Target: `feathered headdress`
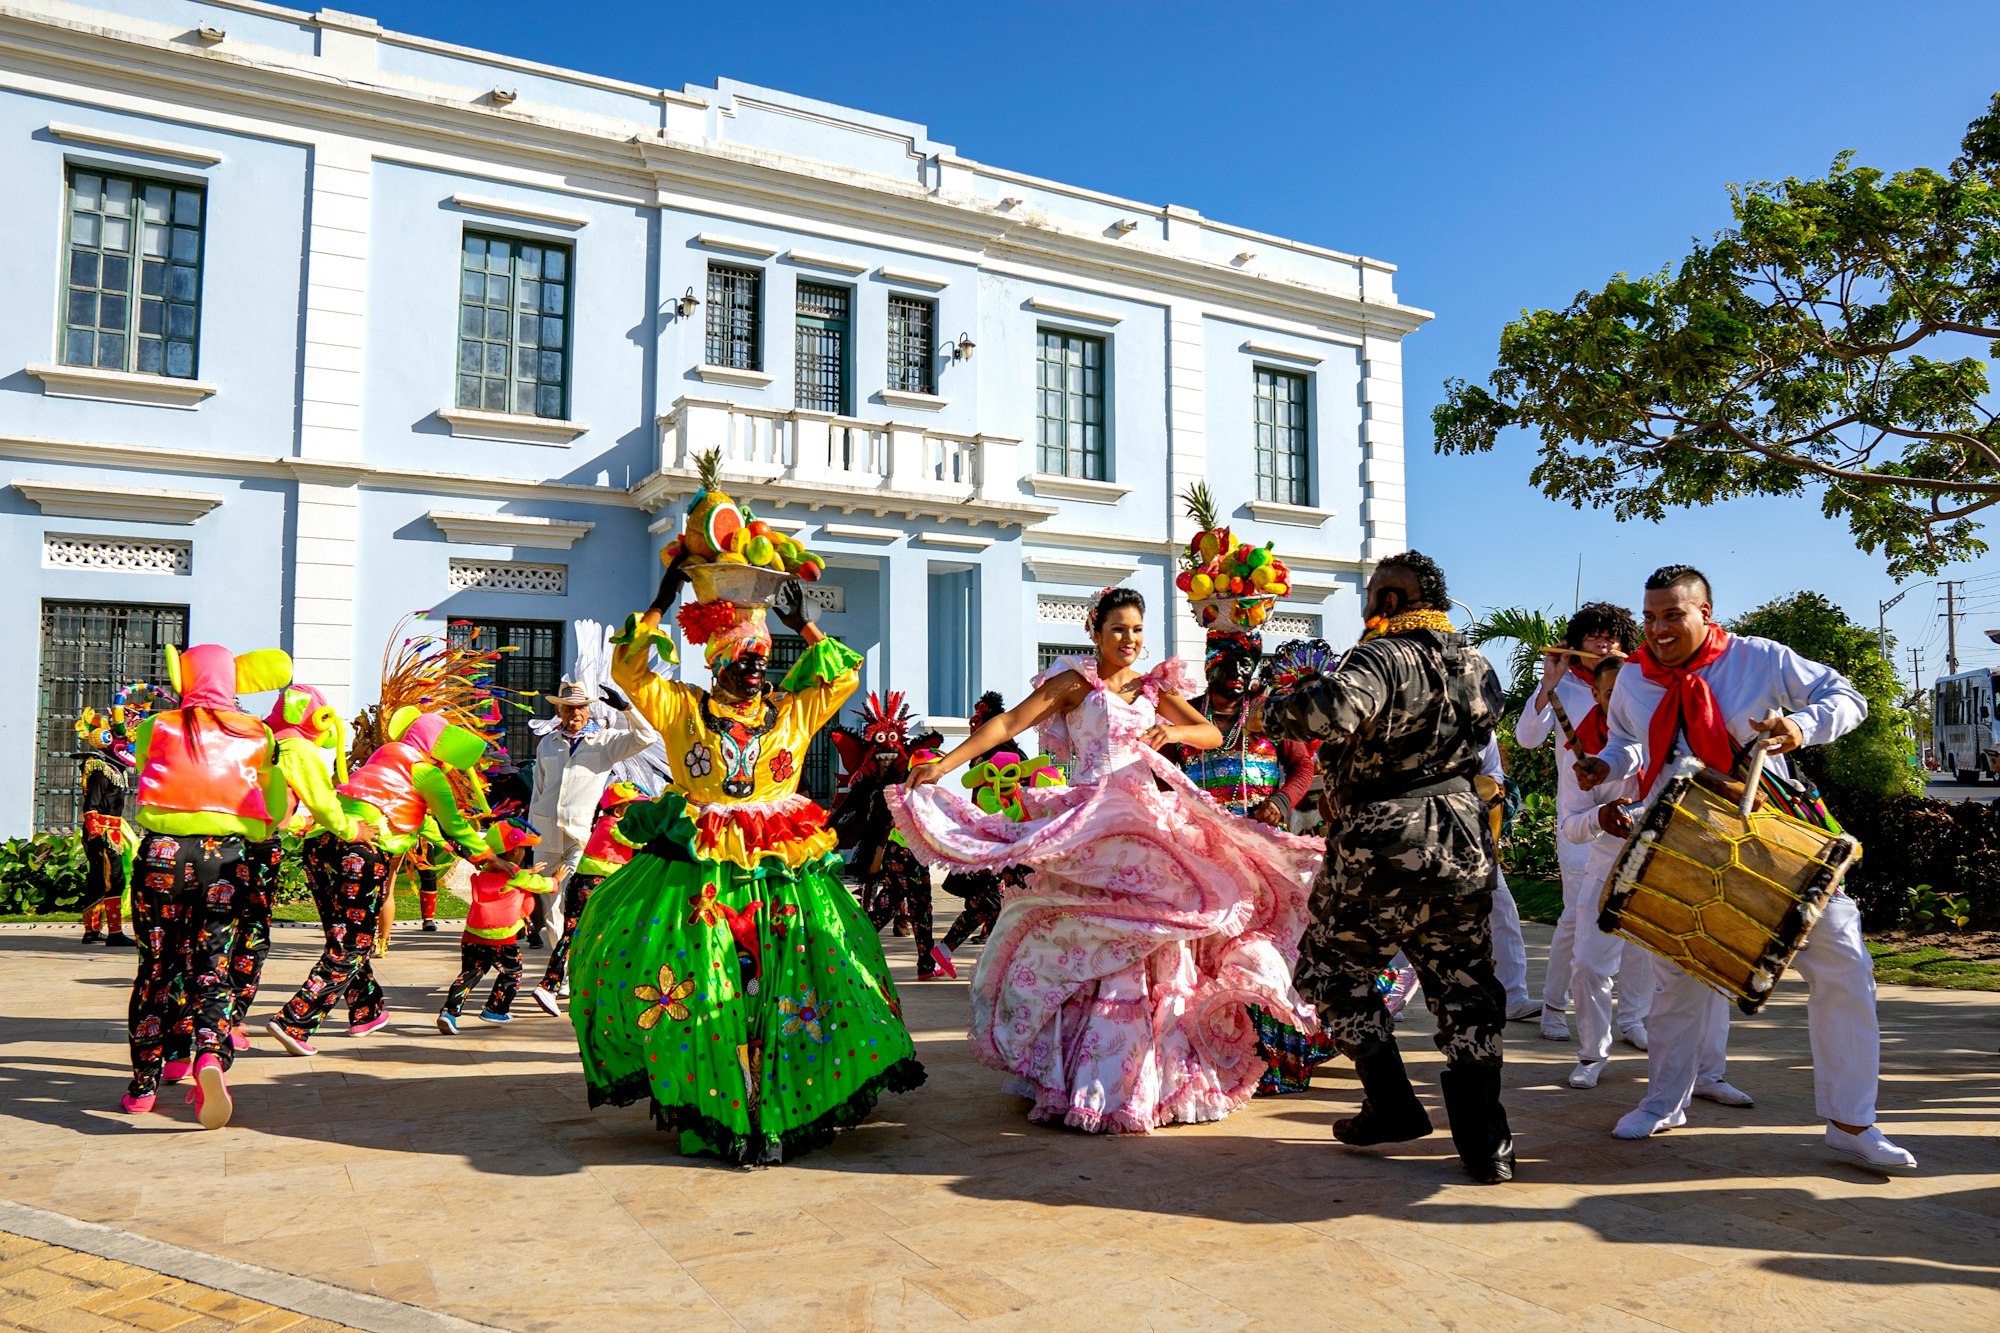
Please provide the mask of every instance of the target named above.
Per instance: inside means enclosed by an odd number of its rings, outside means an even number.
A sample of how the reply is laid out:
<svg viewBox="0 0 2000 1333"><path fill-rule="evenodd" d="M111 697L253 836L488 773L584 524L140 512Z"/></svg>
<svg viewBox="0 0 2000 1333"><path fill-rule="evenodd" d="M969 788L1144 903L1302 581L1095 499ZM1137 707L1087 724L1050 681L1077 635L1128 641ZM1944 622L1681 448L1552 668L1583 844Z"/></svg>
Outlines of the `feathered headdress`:
<svg viewBox="0 0 2000 1333"><path fill-rule="evenodd" d="M495 669L502 656L515 648L481 643L483 629L465 621L449 621L444 635L428 631L426 611L399 620L385 647L379 701L354 718L350 767L357 770L390 735L389 723L404 708L441 715L448 724L463 729L486 743L489 760L506 754L501 728L504 708L530 712L535 691L506 690L494 683ZM447 768L463 809L484 808L483 794L459 788L478 782L475 776Z"/></svg>

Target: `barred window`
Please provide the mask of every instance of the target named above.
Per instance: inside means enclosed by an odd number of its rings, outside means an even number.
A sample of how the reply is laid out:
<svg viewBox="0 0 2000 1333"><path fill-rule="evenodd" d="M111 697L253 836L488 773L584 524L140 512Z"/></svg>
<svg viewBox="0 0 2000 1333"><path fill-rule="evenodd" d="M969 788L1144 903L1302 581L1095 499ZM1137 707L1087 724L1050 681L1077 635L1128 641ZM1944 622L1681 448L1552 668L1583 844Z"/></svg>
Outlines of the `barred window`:
<svg viewBox="0 0 2000 1333"><path fill-rule="evenodd" d="M1066 656L1094 656L1095 648L1089 644L1070 644L1040 643L1037 647L1037 672L1047 672L1059 658Z"/></svg>
<svg viewBox="0 0 2000 1333"><path fill-rule="evenodd" d="M1038 329L1038 470L1048 474L1092 480L1106 480L1105 415L1105 339L1053 329Z"/></svg>
<svg viewBox="0 0 2000 1333"><path fill-rule="evenodd" d="M568 414L571 255L568 248L467 231L463 240L457 407L561 419Z"/></svg>
<svg viewBox="0 0 2000 1333"><path fill-rule="evenodd" d="M471 645L482 650L505 649L494 665L492 684L505 691L541 696L530 701L538 711L542 700L556 691L561 684L565 628L563 621L519 620L453 616L447 631L448 641L455 646ZM538 739L528 725L538 712L510 708L503 710L501 736L509 756L519 766L533 760Z"/></svg>
<svg viewBox="0 0 2000 1333"><path fill-rule="evenodd" d="M205 197L202 187L74 168L69 169L68 255L62 360L68 365L187 378L196 376Z"/></svg>
<svg viewBox="0 0 2000 1333"><path fill-rule="evenodd" d="M83 789L74 724L84 706L107 710L116 691L133 682L165 683L165 649L187 647L189 608L184 605L127 604L44 600L41 605L41 644L34 787L33 829L40 830L73 829L81 821Z"/></svg>
<svg viewBox="0 0 2000 1333"><path fill-rule="evenodd" d="M888 388L908 393L935 394L935 340L936 302L892 294L888 300Z"/></svg>
<svg viewBox="0 0 2000 1333"><path fill-rule="evenodd" d="M1304 375L1262 368L1255 371L1255 440L1257 493L1260 500L1304 506L1309 503L1309 447L1307 417L1307 381Z"/></svg>
<svg viewBox="0 0 2000 1333"><path fill-rule="evenodd" d="M761 271L711 263L708 269L708 291L706 325L705 362L710 365L755 371L762 370L760 345L761 305Z"/></svg>
<svg viewBox="0 0 2000 1333"><path fill-rule="evenodd" d="M795 402L798 407L836 414L850 413L851 293L846 289L801 281L796 290Z"/></svg>

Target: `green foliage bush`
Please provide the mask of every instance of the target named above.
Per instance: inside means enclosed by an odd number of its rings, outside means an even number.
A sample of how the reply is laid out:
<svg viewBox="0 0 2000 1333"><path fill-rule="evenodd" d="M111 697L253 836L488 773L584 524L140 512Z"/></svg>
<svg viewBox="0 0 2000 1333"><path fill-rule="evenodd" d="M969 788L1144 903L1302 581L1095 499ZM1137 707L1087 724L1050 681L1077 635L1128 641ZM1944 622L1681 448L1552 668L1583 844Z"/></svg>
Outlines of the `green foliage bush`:
<svg viewBox="0 0 2000 1333"><path fill-rule="evenodd" d="M79 910L85 891L86 870L80 834L72 833L10 839L0 845L0 914L32 914Z"/></svg>
<svg viewBox="0 0 2000 1333"><path fill-rule="evenodd" d="M1558 831L1554 796L1524 791L1522 806L1502 842L1501 857L1504 869L1510 875L1550 879L1560 876L1557 854Z"/></svg>

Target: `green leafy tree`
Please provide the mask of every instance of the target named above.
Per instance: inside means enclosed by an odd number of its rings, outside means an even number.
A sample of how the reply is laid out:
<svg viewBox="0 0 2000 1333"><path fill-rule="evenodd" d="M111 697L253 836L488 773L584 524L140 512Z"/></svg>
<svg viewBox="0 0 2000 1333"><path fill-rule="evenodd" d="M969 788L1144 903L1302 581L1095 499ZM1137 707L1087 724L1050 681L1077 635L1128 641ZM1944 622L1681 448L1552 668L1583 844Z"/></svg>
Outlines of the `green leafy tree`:
<svg viewBox="0 0 2000 1333"><path fill-rule="evenodd" d="M1559 311L1527 311L1502 331L1496 368L1486 388L1453 379L1432 418L1439 453L1487 452L1509 426L1536 431L1541 443L1532 481L1549 497L1656 521L1671 509L1753 495L1798 496L1817 489L1826 516L1845 520L1863 549L1883 552L1891 573L1929 572L1985 551L1977 515L2000 502L2000 426L1990 405L1987 354L2000 347L2000 94L1962 139L1962 154L1945 169L1919 168L1890 174L1838 157L1824 178L1731 186L1734 226L1658 272L1635 278L1622 274Z"/></svg>
<svg viewBox="0 0 2000 1333"><path fill-rule="evenodd" d="M1860 727L1829 745L1800 751L1801 765L1837 804L1842 795L1873 798L1902 794L1922 795L1923 778L1911 761L1914 753L1909 716L1900 706L1901 692L1893 667L1883 659L1877 631L1855 624L1843 610L1818 593L1802 591L1768 603L1728 623L1729 631L1773 639L1844 674L1864 696L1869 715Z"/></svg>
<svg viewBox="0 0 2000 1333"><path fill-rule="evenodd" d="M1514 742L1514 730L1520 714L1539 688L1541 668L1540 648L1563 642L1568 619L1530 608L1494 608L1467 629L1468 639L1476 646L1486 648L1499 644L1511 644L1504 662L1495 662L1505 684L1506 710L1499 734L1504 768L1528 796L1553 796L1555 789L1554 757L1546 745L1531 752L1520 749Z"/></svg>

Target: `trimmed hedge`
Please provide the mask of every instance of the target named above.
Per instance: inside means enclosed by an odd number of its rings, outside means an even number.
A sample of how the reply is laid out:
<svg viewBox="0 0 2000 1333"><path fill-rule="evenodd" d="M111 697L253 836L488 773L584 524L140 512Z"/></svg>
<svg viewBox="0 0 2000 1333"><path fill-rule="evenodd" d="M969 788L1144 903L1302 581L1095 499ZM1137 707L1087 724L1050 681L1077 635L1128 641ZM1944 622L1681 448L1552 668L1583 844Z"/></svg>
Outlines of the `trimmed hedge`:
<svg viewBox="0 0 2000 1333"><path fill-rule="evenodd" d="M1862 910L1865 927L1880 930L1906 925L1914 893L1923 887L1966 899L1970 929L2000 929L2000 802L1970 801L1948 802L1919 796L1867 797L1829 793L1828 804L1847 831L1861 841L1864 855L1845 880L1845 888Z"/></svg>

